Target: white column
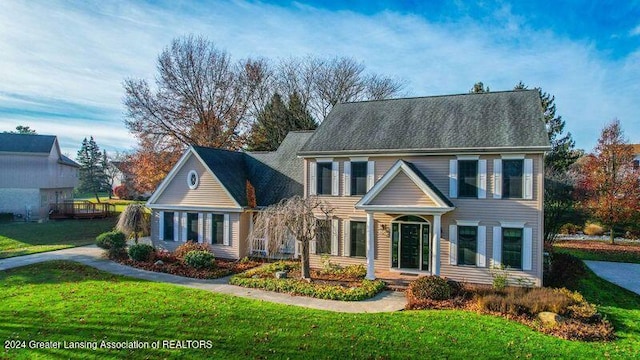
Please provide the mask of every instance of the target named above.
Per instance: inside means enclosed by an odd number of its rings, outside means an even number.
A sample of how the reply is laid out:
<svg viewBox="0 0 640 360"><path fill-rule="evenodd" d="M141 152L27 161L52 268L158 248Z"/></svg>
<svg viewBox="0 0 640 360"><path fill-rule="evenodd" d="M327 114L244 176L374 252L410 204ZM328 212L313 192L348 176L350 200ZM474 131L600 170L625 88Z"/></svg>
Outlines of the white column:
<svg viewBox="0 0 640 360"><path fill-rule="evenodd" d="M440 275L440 245L441 239L440 241L441 235L441 215L435 213L434 217L433 228L432 250L431 267L431 271L433 275Z"/></svg>
<svg viewBox="0 0 640 360"><path fill-rule="evenodd" d="M367 273L365 278L369 280L375 280L374 256L375 258L374 239L375 229L374 222L374 218L373 213L367 213L367 217L366 226L367 226L366 233L366 247L367 269Z"/></svg>

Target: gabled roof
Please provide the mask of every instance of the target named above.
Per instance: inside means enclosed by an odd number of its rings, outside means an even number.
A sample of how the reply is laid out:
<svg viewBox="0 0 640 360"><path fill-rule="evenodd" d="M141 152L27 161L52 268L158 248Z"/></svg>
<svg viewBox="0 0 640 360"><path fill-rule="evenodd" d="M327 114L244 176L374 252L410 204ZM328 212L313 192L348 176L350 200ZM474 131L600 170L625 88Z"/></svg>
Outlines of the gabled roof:
<svg viewBox="0 0 640 360"><path fill-rule="evenodd" d="M35 153L46 154L50 153L57 136L49 135L14 134L12 133L0 133L0 152L23 153Z"/></svg>
<svg viewBox="0 0 640 360"><path fill-rule="evenodd" d="M59 162L62 164L71 166L79 168L81 167L78 163L64 155L63 156L61 153Z"/></svg>
<svg viewBox="0 0 640 360"><path fill-rule="evenodd" d="M410 213L414 212L419 213L437 213L442 214L453 210L455 206L424 174L411 163L403 160L398 160L383 176L361 199L354 208L372 211L377 211ZM433 205L426 206L420 205L407 205L379 204L373 204L374 200L400 173L404 173L415 185L419 189L432 200Z"/></svg>
<svg viewBox="0 0 640 360"><path fill-rule="evenodd" d="M290 132L285 138L277 150L273 152L240 152L196 146L190 147L161 184L149 200L150 205L157 199L178 170L186 161L191 153L195 154L203 164L237 203L241 207L251 206L247 197L247 182L251 184L255 191L256 203L258 207L271 205L291 196L303 194L303 174L301 170L304 161L295 155L300 148L310 137L312 132L304 131L300 132Z"/></svg>
<svg viewBox="0 0 640 360"><path fill-rule="evenodd" d="M298 155L339 154L411 152L482 151L494 149L527 149L541 151L549 150L550 146L544 123L540 98L537 89L512 91L380 100L337 104L300 151Z"/></svg>

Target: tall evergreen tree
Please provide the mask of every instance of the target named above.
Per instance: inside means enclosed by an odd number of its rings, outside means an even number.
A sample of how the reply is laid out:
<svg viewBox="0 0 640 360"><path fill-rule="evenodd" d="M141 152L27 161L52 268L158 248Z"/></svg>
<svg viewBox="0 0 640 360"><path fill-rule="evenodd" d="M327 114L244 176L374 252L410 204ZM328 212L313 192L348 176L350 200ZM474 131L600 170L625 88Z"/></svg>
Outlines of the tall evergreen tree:
<svg viewBox="0 0 640 360"><path fill-rule="evenodd" d="M490 92L490 88L487 86L485 87L483 82L480 81L480 82L475 83L469 92L472 93L486 93Z"/></svg>
<svg viewBox="0 0 640 360"><path fill-rule="evenodd" d="M100 151L99 147L91 135L90 139L84 138L80 149L77 154L77 160L80 165L78 191L92 193L95 195L97 201L100 202L98 193L105 190L105 184L107 184L107 179L104 171L103 164L104 154Z"/></svg>
<svg viewBox="0 0 640 360"><path fill-rule="evenodd" d="M299 97L296 93L291 94L288 105L284 103L281 96L277 93L275 93L268 104L258 113L256 122L253 126L248 142L248 149L254 151L275 151L289 132L299 130L310 130L315 129L317 125L302 103Z"/></svg>
<svg viewBox="0 0 640 360"><path fill-rule="evenodd" d="M562 117L556 114L555 96L545 92L539 87L535 88L539 93L544 114L545 125L552 148L545 158L545 167L554 170L562 172L567 171L570 166L575 163L578 158L583 155L583 151L575 149L575 143L569 131L564 135L565 122ZM524 90L528 88L521 80L514 88L514 90Z"/></svg>

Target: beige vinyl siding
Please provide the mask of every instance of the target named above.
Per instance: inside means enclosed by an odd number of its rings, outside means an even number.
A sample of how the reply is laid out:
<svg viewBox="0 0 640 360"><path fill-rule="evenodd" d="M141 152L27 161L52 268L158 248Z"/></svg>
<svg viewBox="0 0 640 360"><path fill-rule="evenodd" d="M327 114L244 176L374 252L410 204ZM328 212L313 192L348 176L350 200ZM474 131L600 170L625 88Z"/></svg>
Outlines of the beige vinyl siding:
<svg viewBox="0 0 640 360"><path fill-rule="evenodd" d="M532 227L532 271L513 271L511 276L512 282L517 278L527 278L541 285L542 269L540 268L542 252L542 230L543 159L542 154L530 154L525 157L533 159L533 200L503 199L493 199L493 159L500 158L499 154L493 155L481 155L480 159L487 159L487 199L450 198L456 209L442 217L441 232L442 239L440 247L441 275L457 280L479 283L492 283L492 278L489 269L492 257L493 235L493 226L500 226L500 221L526 222L526 227ZM455 266L449 265L449 250L448 231L450 224L455 224L455 220L480 221L480 225L486 226L486 268ZM331 262L343 265L367 263L365 258L353 258L342 256L344 251L345 220L354 219L365 221L366 213L354 207L362 196L343 196L344 181L343 171L345 158L334 158L339 162L340 176L340 196L319 196L334 208L333 214L339 221L339 256L331 256ZM455 156L416 156L402 157L403 160L413 163L443 194L449 194L449 160L455 159ZM385 271L390 269L390 225L386 230L382 230L382 224L389 225L392 219L402 214L389 214L375 213L375 269ZM375 161L375 178L377 182L400 158L392 157L369 157L369 161ZM406 205L414 205L411 201L415 202L415 193L411 193L415 187L407 176L403 184L409 189L403 189L398 186L396 200L402 198ZM320 256L312 255L311 262L314 267L321 266ZM394 201L393 192L389 192L388 199ZM433 216L423 216L429 220L433 225ZM307 178L307 194L310 185Z"/></svg>
<svg viewBox="0 0 640 360"><path fill-rule="evenodd" d="M226 208L237 208L237 204L227 193L218 180L213 177L210 172L206 170L203 164L192 153L189 158L179 170L154 203L156 204L176 206L204 206ZM198 174L199 178L199 184L197 188L192 190L188 187L187 180L187 175L191 170L195 170Z"/></svg>
<svg viewBox="0 0 640 360"><path fill-rule="evenodd" d="M215 257L219 258L236 259L240 258L241 239L241 220L241 213L229 213L230 233L230 246L216 244L211 246ZM151 239L154 246L166 249L172 251L180 245L184 243L185 239L183 238L182 229L177 229L173 230L178 232L179 241L165 241L159 240L160 214L161 209L154 209L152 213L151 230ZM206 222L207 214L222 214L218 213L196 211L180 211L180 213L184 212L193 213L202 213L205 222L203 228L204 234L203 241L210 244L210 239L211 225ZM172 210L165 210L168 212L175 212Z"/></svg>
<svg viewBox="0 0 640 360"><path fill-rule="evenodd" d="M252 213L246 211L239 214L239 224L238 253L238 257L241 258L249 255L249 248L248 239L250 228L250 224Z"/></svg>
<svg viewBox="0 0 640 360"><path fill-rule="evenodd" d="M437 206L435 202L419 188L415 184L404 172L399 172L394 178L370 203L372 205L399 205L422 206Z"/></svg>

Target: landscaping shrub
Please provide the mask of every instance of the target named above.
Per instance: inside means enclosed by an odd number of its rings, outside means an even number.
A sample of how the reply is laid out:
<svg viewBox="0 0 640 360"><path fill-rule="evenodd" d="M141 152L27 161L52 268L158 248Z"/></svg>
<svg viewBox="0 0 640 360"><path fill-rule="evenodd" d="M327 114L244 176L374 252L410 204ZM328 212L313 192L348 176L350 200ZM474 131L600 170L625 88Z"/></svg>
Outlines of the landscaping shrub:
<svg viewBox="0 0 640 360"><path fill-rule="evenodd" d="M417 279L410 284L408 290L411 296L419 300L427 299L434 300L442 300L451 299L457 290L462 287L457 286L453 289L451 284L447 279L436 276L426 276Z"/></svg>
<svg viewBox="0 0 640 360"><path fill-rule="evenodd" d="M187 265L197 269L213 268L215 264L214 261L214 256L211 252L207 251L199 250L193 250L185 254L184 261Z"/></svg>
<svg viewBox="0 0 640 360"><path fill-rule="evenodd" d="M106 232L101 234L96 237L96 245L101 248L107 250L111 249L113 247L118 248L122 248L126 247L126 238L124 233L117 231Z"/></svg>
<svg viewBox="0 0 640 360"><path fill-rule="evenodd" d="M145 244L136 244L129 246L128 253L129 257L133 260L143 262L152 261L155 250L151 245Z"/></svg>
<svg viewBox="0 0 640 360"><path fill-rule="evenodd" d="M567 224L562 225L559 230L559 234L568 235L574 235L579 231L581 230L581 227L577 225L571 223L567 223Z"/></svg>
<svg viewBox="0 0 640 360"><path fill-rule="evenodd" d="M0 223L3 222L9 222L13 220L13 213L6 213L2 212L1 214L0 212Z"/></svg>
<svg viewBox="0 0 640 360"><path fill-rule="evenodd" d="M584 229L584 234L592 236L599 236L604 234L604 230L602 226L595 224L587 224Z"/></svg>
<svg viewBox="0 0 640 360"><path fill-rule="evenodd" d="M579 319L592 319L595 315L595 308L590 304L585 301L581 294L564 289L542 288L536 288L532 289L511 287L503 291L485 295L478 295L476 299L478 307L481 311L496 312L517 316L522 315L533 317L542 312L552 312L564 316L572 317L575 313Z"/></svg>
<svg viewBox="0 0 640 360"><path fill-rule="evenodd" d="M356 264L358 265L349 265L345 267L341 270L341 273L351 277L364 279L366 275L366 268L365 266L361 264Z"/></svg>
<svg viewBox="0 0 640 360"><path fill-rule="evenodd" d="M169 264L174 263L178 261L177 257L172 253L165 249L161 249L163 250L157 250L154 255L154 260L159 260L165 263Z"/></svg>
<svg viewBox="0 0 640 360"><path fill-rule="evenodd" d="M584 263L577 258L571 255L563 253L554 252L550 254L550 265L547 272L543 274L543 282L545 287L574 287L576 279L579 279L585 272Z"/></svg>
<svg viewBox="0 0 640 360"><path fill-rule="evenodd" d="M295 295L300 295L323 299L339 300L346 301L357 301L366 299L374 296L385 288L386 284L382 281L378 280L371 281L367 280L363 280L356 286L346 286L321 283L309 282L296 278L275 279L275 272L280 271L299 271L300 267L300 262L283 261L279 261L256 268L234 276L230 280L230 284L252 288L256 288Z"/></svg>
<svg viewBox="0 0 640 360"><path fill-rule="evenodd" d="M179 260L184 260L187 254L192 251L203 251L212 252L211 247L207 244L200 243L189 241L179 246L175 249L174 254Z"/></svg>

